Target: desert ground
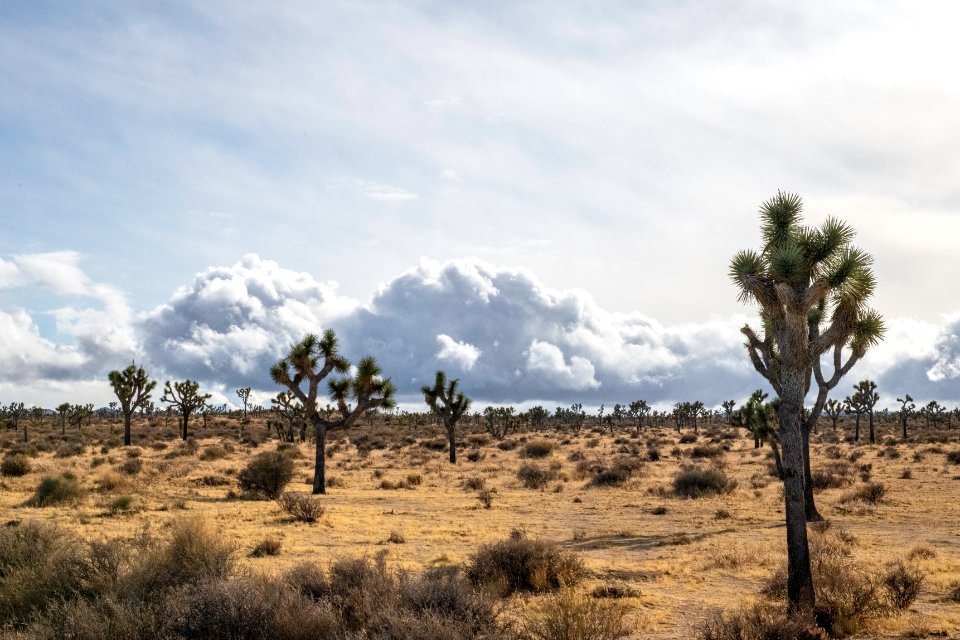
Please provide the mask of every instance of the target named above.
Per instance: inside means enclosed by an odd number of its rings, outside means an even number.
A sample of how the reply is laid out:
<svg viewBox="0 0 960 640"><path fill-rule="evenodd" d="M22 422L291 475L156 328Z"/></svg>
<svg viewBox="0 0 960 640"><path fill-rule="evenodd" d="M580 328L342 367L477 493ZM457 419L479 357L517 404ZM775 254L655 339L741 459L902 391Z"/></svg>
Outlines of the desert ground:
<svg viewBox="0 0 960 640"><path fill-rule="evenodd" d="M757 450L751 437L718 419L678 431L669 424L604 428L587 423L578 435L547 425L536 431L521 429L501 440L490 437L476 421L465 419L459 427L459 461L448 463L445 434L432 420L378 416L328 438L327 494L316 498L325 512L313 523L295 521L275 501L242 492L236 477L255 455L280 448L293 460L295 472L286 492L309 494L314 464L314 443L280 443L263 416L248 419L241 434L236 414L191 424L194 437L183 443L174 420L135 418L132 447L122 447L120 419L100 417L79 429L67 424L65 437L54 416L32 428L28 444L10 430L0 434L6 458L21 454L30 463L28 473L0 476L0 523L43 521L76 533L82 540L131 539L147 531L160 536L181 518L200 518L235 550L241 570L276 576L306 561L325 565L338 558L385 555L388 567L413 570L469 563L480 547L521 533L528 538L552 542L581 559L588 573L576 588L585 593L616 594L632 638L691 638L708 615L763 599L763 589L786 560L782 492L767 445ZM905 609L869 616L850 637L960 637L960 465L960 439L954 430L911 422L907 440L892 419L877 424L877 444L848 442L853 419L844 419L836 432L823 420L812 441L813 468L818 479L817 506L826 520L810 536L844 540L857 571L880 571L899 560L923 576L919 594ZM84 492L74 502L44 507L26 506L42 478L73 473ZM674 480L684 468L717 470L727 478L721 493L689 498L677 493ZM518 592L503 600L501 617L520 617L544 595ZM270 554L254 553L264 540L274 542ZM857 491L880 484L879 495Z"/></svg>

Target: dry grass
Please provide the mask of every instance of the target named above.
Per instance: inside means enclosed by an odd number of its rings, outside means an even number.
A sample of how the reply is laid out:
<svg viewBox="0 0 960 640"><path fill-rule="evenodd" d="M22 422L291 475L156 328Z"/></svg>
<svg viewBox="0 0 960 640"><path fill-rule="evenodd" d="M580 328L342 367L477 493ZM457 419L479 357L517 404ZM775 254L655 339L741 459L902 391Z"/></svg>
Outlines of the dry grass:
<svg viewBox="0 0 960 640"><path fill-rule="evenodd" d="M586 573L580 591L587 592L606 584L620 584L640 595L623 600L636 638L691 638L690 621L755 597L784 555L782 499L779 483L769 476L765 449L757 454L746 437L715 441L705 427L698 440L682 445L672 428L647 427L639 440L584 431L579 437L548 432L526 435L527 442L548 440L556 445L548 458L534 461L520 456L525 433L510 437L516 448L503 451L495 440L463 430L464 454L456 467L446 462L446 453L404 443L443 437L434 427L371 429L364 425L329 441L335 453L327 460L328 494L314 498L327 512L315 525L293 520L271 501L238 499L238 475L257 454L277 449L264 424L254 419L245 432L260 445L240 444L234 422L206 431L197 427L198 441L184 446L175 437L175 422L165 429L161 420L153 428L135 422L134 439L141 453L131 458L117 443L101 449L110 440L106 428L84 427L83 447L72 433L61 443L56 430L34 432L38 451L26 455L32 470L22 476L3 476L0 492L0 522L37 519L54 522L88 540L137 536L145 528L165 535L178 517L200 517L226 546L243 552L231 556L238 567L278 576L308 562L325 566L336 557L369 557L388 548L390 566L414 570L465 564L484 546L506 539L512 529L524 528L530 540L552 541L581 560ZM950 634L960 627L960 609L952 598L960 589L960 540L956 535L960 501L943 499L956 493L955 467L931 452L927 433L911 426L911 441L897 441L900 458L892 459L882 446L813 441L813 461L818 470L836 461L841 482L827 482L817 492L819 511L857 539L850 552L858 563L882 568L900 557L927 576L910 611L863 637L913 637L922 630ZM688 500L673 496L674 477L690 462L695 446L724 446L720 469L737 490ZM70 471L83 491L76 503L36 509L23 506L45 475L54 477ZM307 494L312 476L312 443L295 444L285 453L293 468L288 493ZM629 483L598 489L589 483L596 473L620 458L643 461ZM858 477L869 463L871 481L886 487L880 502L840 500L866 486ZM538 490L525 489L516 472L531 464L554 475ZM266 537L282 541L281 555L250 559L249 552ZM512 597L505 616L536 607L547 596ZM104 517L111 500L128 497L135 508ZM373 472L413 490L381 491ZM118 470L124 461L141 460L141 472L132 475ZM952 441L938 446L945 452L957 448L953 433L943 432ZM492 508L486 510L477 492L489 491ZM649 445L664 453L657 461L648 458ZM384 544L397 531L407 543ZM895 433L895 425L877 427L880 434ZM576 468L580 460L589 463L581 479ZM359 450L353 441L368 433ZM900 477L909 465L912 479ZM639 456L628 452L635 442ZM415 475L419 484L406 484Z"/></svg>

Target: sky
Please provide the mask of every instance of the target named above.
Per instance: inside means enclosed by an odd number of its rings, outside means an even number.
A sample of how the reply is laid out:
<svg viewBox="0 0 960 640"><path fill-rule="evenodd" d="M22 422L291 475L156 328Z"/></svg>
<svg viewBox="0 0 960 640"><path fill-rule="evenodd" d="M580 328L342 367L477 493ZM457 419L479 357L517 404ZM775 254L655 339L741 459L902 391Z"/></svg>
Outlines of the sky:
<svg viewBox="0 0 960 640"><path fill-rule="evenodd" d="M350 360L373 354L409 404L442 367L478 402L557 405L701 400L713 406L764 385L748 364L738 328L753 317L726 277L735 251L759 245L757 208L779 189L800 193L810 224L835 214L858 229L857 244L874 255L878 287L872 303L887 319L888 337L851 372L839 391L868 376L879 382L883 405L899 394L960 404L960 259L960 139L957 25L960 7L950 2L295 2L14 2L0 3L0 403L109 402L106 372L137 360L159 379L197 379L221 401L236 403L235 387L253 385L261 402L276 392L265 370L304 334L334 327Z"/></svg>

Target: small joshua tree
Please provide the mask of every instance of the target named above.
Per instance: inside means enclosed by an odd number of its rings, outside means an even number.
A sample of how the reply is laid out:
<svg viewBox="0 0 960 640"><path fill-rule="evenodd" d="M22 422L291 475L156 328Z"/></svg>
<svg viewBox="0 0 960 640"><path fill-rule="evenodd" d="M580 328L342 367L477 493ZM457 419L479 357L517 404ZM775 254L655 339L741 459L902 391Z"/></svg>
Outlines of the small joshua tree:
<svg viewBox="0 0 960 640"><path fill-rule="evenodd" d="M66 435L65 431L66 427L67 419L69 415L71 408L71 403L65 402L56 407L56 410L59 416L60 420L62 435Z"/></svg>
<svg viewBox="0 0 960 640"><path fill-rule="evenodd" d="M295 438L295 428L299 425L299 431L300 441L303 442L306 438L306 423L304 419L304 415L303 406L287 392L279 392L277 396L271 399L272 410L285 421L276 423L281 426L285 423L287 427L287 434L282 433L281 427L278 427L278 435L282 441L293 442Z"/></svg>
<svg viewBox="0 0 960 640"><path fill-rule="evenodd" d="M824 411L831 421L833 431L836 431L838 421L844 408L844 404L834 399L829 399L824 405Z"/></svg>
<svg viewBox="0 0 960 640"><path fill-rule="evenodd" d="M728 421L732 414L734 408L736 404L736 400L728 400L721 403L721 406L724 412L724 416Z"/></svg>
<svg viewBox="0 0 960 640"><path fill-rule="evenodd" d="M239 397L243 404L243 409L242 420L245 422L247 418L247 409L250 395L252 390L251 387L246 387L242 388L238 388L236 391L237 396Z"/></svg>
<svg viewBox="0 0 960 640"><path fill-rule="evenodd" d="M899 418L902 430L902 436L905 440L907 437L907 422L911 415L913 414L916 407L912 397L907 393L904 398L897 398L896 400L901 403L901 407L898 411L898 418Z"/></svg>
<svg viewBox="0 0 960 640"><path fill-rule="evenodd" d="M178 411L181 416L181 436L184 441L188 439L189 434L188 425L190 416L195 412L204 408L212 394L199 394L199 383L189 380L172 383L166 380L161 401L167 403L170 409Z"/></svg>
<svg viewBox="0 0 960 640"><path fill-rule="evenodd" d="M854 394L860 397L864 410L868 417L869 425L869 440L870 444L875 444L874 415L874 409L875 405L879 400L879 395L876 391L877 387L876 383L870 380L862 380L855 387L856 393Z"/></svg>
<svg viewBox="0 0 960 640"><path fill-rule="evenodd" d="M648 404L645 400L638 400L630 403L628 409L628 413L635 421L635 430L638 435L643 426L645 419L649 412L650 408Z"/></svg>
<svg viewBox="0 0 960 640"><path fill-rule="evenodd" d="M139 408L144 408L150 400L150 395L156 386L157 382L149 379L143 368L133 363L122 371L114 370L109 372L108 377L111 386L119 401L120 407L124 420L124 446L131 446L131 426L133 413Z"/></svg>
<svg viewBox="0 0 960 640"><path fill-rule="evenodd" d="M730 423L734 426L741 427L747 430L753 435L755 448L759 448L763 442L768 443L773 451L778 478L783 479L783 468L779 445L779 439L775 425L777 408L776 402L764 403L768 395L761 390L756 390L743 406L731 414Z"/></svg>
<svg viewBox="0 0 960 640"><path fill-rule="evenodd" d="M859 442L860 428L860 422L861 418L867 409L866 404L866 400L858 389L852 396L848 396L844 401L845 410L850 413L854 414L855 418L855 427L854 440Z"/></svg>
<svg viewBox="0 0 960 640"><path fill-rule="evenodd" d="M317 405L319 384L333 372L346 373L350 367L349 362L339 354L337 338L333 330L327 329L321 337L310 333L291 347L290 353L271 368L270 374L274 382L283 386L303 405L306 417L313 427L316 438L315 465L313 484L313 494L325 494L325 443L327 431L346 430L368 411L393 408L395 390L390 380L382 378L380 369L373 357L365 357L359 362L355 376L329 380L328 387L330 397L336 404L336 411L324 416L320 415ZM356 403L351 407L346 404L349 396Z"/></svg>
<svg viewBox="0 0 960 640"><path fill-rule="evenodd" d="M42 425L44 416L45 414L44 409L38 406L33 406L30 410L30 420L35 428ZM28 442L27 429L25 425L24 430L24 442Z"/></svg>
<svg viewBox="0 0 960 640"><path fill-rule="evenodd" d="M442 421L449 440L449 460L451 464L456 464L456 445L455 428L456 424L469 408L472 401L464 394L457 391L459 380L455 378L447 383L446 376L443 371L437 370L435 384L431 387L426 385L421 388L426 403L434 414L438 416Z"/></svg>

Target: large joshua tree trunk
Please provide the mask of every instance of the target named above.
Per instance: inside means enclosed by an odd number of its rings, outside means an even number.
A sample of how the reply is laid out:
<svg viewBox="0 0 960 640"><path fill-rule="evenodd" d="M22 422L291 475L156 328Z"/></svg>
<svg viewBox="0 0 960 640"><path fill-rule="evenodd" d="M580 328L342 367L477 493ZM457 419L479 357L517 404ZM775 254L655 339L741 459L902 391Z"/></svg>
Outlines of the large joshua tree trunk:
<svg viewBox="0 0 960 640"><path fill-rule="evenodd" d="M182 415L181 428L181 436L183 441L187 441L189 430L188 432L189 413L185 411Z"/></svg>
<svg viewBox="0 0 960 640"><path fill-rule="evenodd" d="M449 462L452 464L456 464L456 445L455 428L453 424L445 424L449 442Z"/></svg>
<svg viewBox="0 0 960 640"><path fill-rule="evenodd" d="M804 434L801 420L803 403L804 370L784 367L781 371L782 396L778 414L780 437L782 448L788 566L788 602L795 613L812 613L814 602L814 594L806 526L804 457ZM785 366L790 360L785 357Z"/></svg>
<svg viewBox="0 0 960 640"><path fill-rule="evenodd" d="M803 459L804 481L804 492L805 514L807 522L815 522L822 521L824 517L817 511L815 500L812 481L812 473L810 460L809 429L803 426Z"/></svg>
<svg viewBox="0 0 960 640"><path fill-rule="evenodd" d="M124 411L124 446L131 446L131 433L132 411Z"/></svg>

